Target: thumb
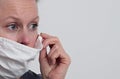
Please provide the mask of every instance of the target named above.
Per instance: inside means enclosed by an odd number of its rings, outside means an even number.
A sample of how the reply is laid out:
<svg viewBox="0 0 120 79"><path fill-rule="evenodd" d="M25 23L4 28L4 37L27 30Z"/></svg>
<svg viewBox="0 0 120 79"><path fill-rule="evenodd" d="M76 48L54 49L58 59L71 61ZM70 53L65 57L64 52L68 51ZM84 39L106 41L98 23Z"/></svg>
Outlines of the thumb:
<svg viewBox="0 0 120 79"><path fill-rule="evenodd" d="M44 78L46 74L47 76L50 70L48 62L47 52L46 48L43 48L40 53L39 59L40 65L41 74L42 74Z"/></svg>
<svg viewBox="0 0 120 79"><path fill-rule="evenodd" d="M40 64L47 62L47 52L46 48L43 48L40 52L39 58Z"/></svg>

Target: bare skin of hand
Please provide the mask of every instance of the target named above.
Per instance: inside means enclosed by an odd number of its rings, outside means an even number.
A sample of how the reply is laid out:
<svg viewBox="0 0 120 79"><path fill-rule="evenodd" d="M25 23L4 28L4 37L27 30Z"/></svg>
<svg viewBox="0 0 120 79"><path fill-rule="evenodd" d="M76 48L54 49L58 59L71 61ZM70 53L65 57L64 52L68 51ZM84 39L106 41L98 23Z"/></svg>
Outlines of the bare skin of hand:
<svg viewBox="0 0 120 79"><path fill-rule="evenodd" d="M63 48L58 38L44 33L41 33L40 35L43 39L42 41L43 45L43 49L41 51L39 58L40 64L40 68L43 79L65 79L65 76L71 61L70 58ZM48 45L50 48L50 50L47 55L47 49Z"/></svg>

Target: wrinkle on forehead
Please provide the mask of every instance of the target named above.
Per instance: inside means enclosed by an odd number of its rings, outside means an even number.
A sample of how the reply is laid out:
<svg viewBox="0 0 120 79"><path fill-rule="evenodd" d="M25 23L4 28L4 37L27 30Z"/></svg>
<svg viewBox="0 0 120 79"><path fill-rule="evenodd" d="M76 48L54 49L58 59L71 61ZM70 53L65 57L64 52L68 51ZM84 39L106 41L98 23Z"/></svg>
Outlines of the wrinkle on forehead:
<svg viewBox="0 0 120 79"><path fill-rule="evenodd" d="M0 0L0 18L2 16L6 16L13 15L21 18L25 18L34 17L35 15L39 15L37 13L37 5L35 0ZM31 11L32 13L33 14L30 13Z"/></svg>
<svg viewBox="0 0 120 79"><path fill-rule="evenodd" d="M20 5L18 4L22 5L22 4L25 5L30 4L31 3L36 4L36 1L34 0L0 0L0 6L6 5L4 6L8 5L9 7L9 3L11 5L12 4L13 5L17 5L15 4Z"/></svg>

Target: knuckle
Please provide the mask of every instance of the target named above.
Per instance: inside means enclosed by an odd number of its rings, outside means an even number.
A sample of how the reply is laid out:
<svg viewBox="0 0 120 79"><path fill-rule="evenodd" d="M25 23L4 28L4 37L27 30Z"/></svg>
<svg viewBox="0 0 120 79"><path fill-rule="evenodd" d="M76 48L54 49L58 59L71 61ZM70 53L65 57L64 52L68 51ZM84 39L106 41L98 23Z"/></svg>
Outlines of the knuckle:
<svg viewBox="0 0 120 79"><path fill-rule="evenodd" d="M57 43L59 40L59 38L55 36L54 35L54 39Z"/></svg>
<svg viewBox="0 0 120 79"><path fill-rule="evenodd" d="M50 57L53 59L57 58L56 57L56 54L54 54Z"/></svg>
<svg viewBox="0 0 120 79"><path fill-rule="evenodd" d="M67 57L68 61L69 66L70 65L72 61L71 62L71 58L68 54L68 59Z"/></svg>
<svg viewBox="0 0 120 79"><path fill-rule="evenodd" d="M53 46L56 48L54 49L58 49L59 48L58 45Z"/></svg>

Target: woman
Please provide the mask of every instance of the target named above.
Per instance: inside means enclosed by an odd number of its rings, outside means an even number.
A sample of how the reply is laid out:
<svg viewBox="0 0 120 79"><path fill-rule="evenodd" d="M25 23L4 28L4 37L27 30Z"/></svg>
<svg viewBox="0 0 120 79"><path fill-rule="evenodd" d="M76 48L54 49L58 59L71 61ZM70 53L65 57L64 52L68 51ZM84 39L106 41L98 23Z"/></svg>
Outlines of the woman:
<svg viewBox="0 0 120 79"><path fill-rule="evenodd" d="M6 44L7 46L8 41L13 42L11 40L15 41L16 43L12 43L14 47L16 48L13 49L12 50L12 46L8 48L13 51L18 49L14 46L14 44L18 43L29 47L28 49L34 48L35 47L36 39L38 36L37 30L39 18L38 13L36 0L0 0L0 37L6 38L8 38L4 40L11 39L9 40L5 42L7 42ZM40 36L41 36L43 40L42 41L43 47L40 52L39 59L40 66L41 76L36 74L32 71L24 72L22 76L21 74L21 79L64 79L68 68L70 63L70 59L69 57L64 50L58 38L44 33L41 33ZM12 77L10 77L11 75L14 76L13 74L19 72L19 70L16 72L11 73L7 72L9 71L13 72L11 68L6 69L8 70L2 75L1 73L0 76L1 76L0 78L4 78L4 76L3 75L6 74L10 74L5 77L9 79ZM4 69L7 65L3 63L7 62L8 60L1 63L0 64L0 71L5 71L5 69ZM11 60L12 59L14 58L15 63L10 63L11 64L15 64L16 66L18 65L16 61L20 61L16 59L18 58L14 56L13 58L11 56ZM47 55L46 47L48 46L50 47L50 51ZM9 59L8 56L1 56L1 60L4 59L5 61L5 57ZM2 52L7 54L9 54L5 50L0 50L5 52ZM28 48L23 46L23 47L20 51L23 49L25 51L26 51L24 48ZM15 53L15 54L18 52L12 52ZM20 62L23 63L24 63L24 61ZM23 54L26 52L22 52ZM8 64L10 62L6 63ZM2 47L4 47L5 45ZM18 46L20 46L19 44ZM10 61L12 62L12 60ZM10 67L9 65L8 67ZM23 70L25 70L24 68ZM5 65L2 65L3 64Z"/></svg>

